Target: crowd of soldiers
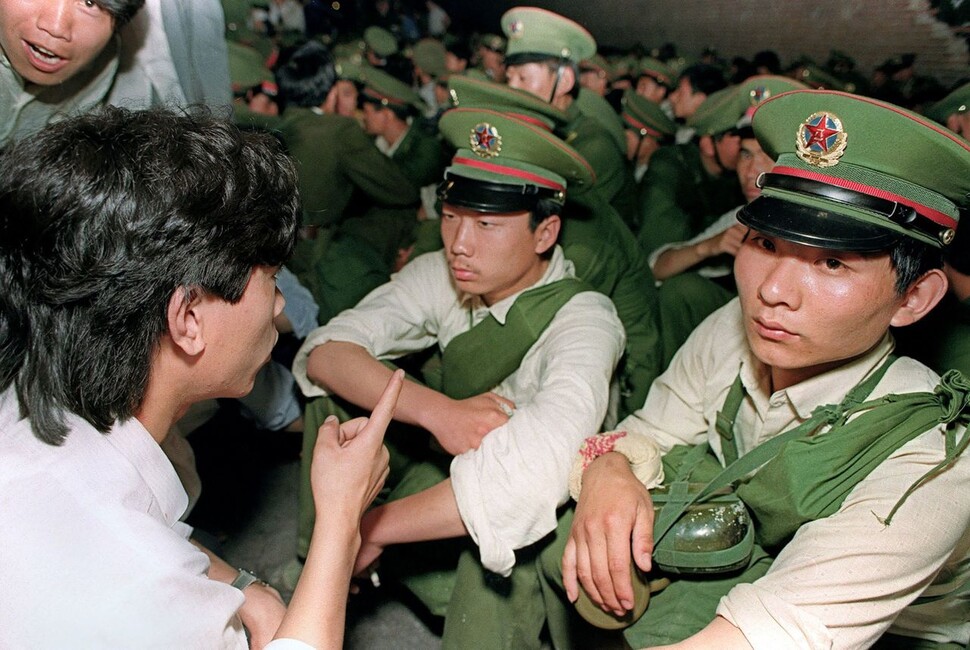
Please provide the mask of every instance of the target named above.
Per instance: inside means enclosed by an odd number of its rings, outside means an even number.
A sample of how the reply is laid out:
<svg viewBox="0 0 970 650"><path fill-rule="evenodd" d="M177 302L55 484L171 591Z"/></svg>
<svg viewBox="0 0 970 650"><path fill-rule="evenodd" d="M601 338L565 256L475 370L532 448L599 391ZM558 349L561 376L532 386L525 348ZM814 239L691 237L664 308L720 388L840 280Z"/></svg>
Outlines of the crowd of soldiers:
<svg viewBox="0 0 970 650"><path fill-rule="evenodd" d="M76 633L93 644L240 645L246 628L255 645L340 647L349 576L397 581L443 623L447 648L579 648L599 629L621 629L630 647L967 647L970 505L966 497L970 372L970 235L957 227L970 202L970 80L947 88L915 73L915 55L901 53L866 80L846 53L784 65L771 50L728 61L709 48L695 60L669 46L605 51L582 25L546 9L518 6L504 13L495 33L458 34L442 6L377 0L360 14L314 0L171 3L131 0L36 6L0 0L2 131L0 276L12 287L0 304L0 429L0 502L18 525L0 529L0 576L22 599L0 593L0 645L54 646ZM149 434L174 464L190 500L198 494L184 437L216 397L235 397L260 428L303 432L298 550L285 578L296 591L289 611L266 583L186 544L177 520L181 493L151 507L151 526L135 525L141 497L173 477L157 449L133 451ZM76 587L78 566L103 563L88 587L97 593L124 575L137 593L120 613L44 603L57 579ZM50 526L90 529L109 510L118 541L107 554L94 534L68 549L45 539ZM134 575L142 539L159 558L155 594ZM104 494L73 501L100 461L112 467ZM119 381L83 351L85 339L127 369ZM101 103L139 108L209 104L209 113L97 109ZM112 327L101 325L114 292L132 305ZM51 562L40 577L24 568L37 546ZM39 502L65 504L59 515L36 522ZM30 485L68 475L50 495ZM112 484L140 497L113 504ZM134 445L100 446L103 432ZM202 584L206 574L244 595ZM90 388L111 383L114 402Z"/></svg>

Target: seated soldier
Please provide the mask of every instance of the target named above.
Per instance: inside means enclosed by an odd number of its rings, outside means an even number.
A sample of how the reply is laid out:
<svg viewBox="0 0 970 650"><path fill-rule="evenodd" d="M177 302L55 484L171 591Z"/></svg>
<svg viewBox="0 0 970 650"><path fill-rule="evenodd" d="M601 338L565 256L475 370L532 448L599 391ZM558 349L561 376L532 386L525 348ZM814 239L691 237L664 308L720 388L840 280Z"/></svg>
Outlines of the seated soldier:
<svg viewBox="0 0 970 650"><path fill-rule="evenodd" d="M288 266L311 292L320 308L320 323L353 305L371 289L386 281L401 243L409 237L414 227L399 220L367 219L365 215L371 206L418 208L418 189L399 168L376 148L354 119L323 112L335 90L336 70L328 49L318 42L311 41L300 47L276 72L283 114L275 125L297 165L300 176L300 191L305 213L303 236Z"/></svg>
<svg viewBox="0 0 970 650"><path fill-rule="evenodd" d="M358 519L383 482L388 460L380 442L403 378L395 377L370 422L325 423L315 450L313 484L319 523L304 575L288 611L276 591L246 571L238 571L187 539L191 529L178 521L188 501L175 471L160 448L176 419L198 400L247 394L278 337L273 322L284 306L274 276L294 246L299 215L295 169L272 137L247 134L212 118L112 109L60 122L14 145L0 161L0 387L0 646L22 648L105 647L246 648L246 629L254 647L280 648L341 647L350 570L359 545Z"/></svg>
<svg viewBox="0 0 970 650"><path fill-rule="evenodd" d="M547 10L533 7L515 7L501 16L502 28L508 38L505 62L507 83L511 87L529 92L566 113L568 121L558 129L560 135L588 161L596 176L595 191L616 210L625 223L631 224L636 217L635 184L631 171L624 161L623 141L617 128L614 136L596 119L582 113L577 100L580 91L578 62L595 55L597 43L585 28L569 19Z"/></svg>
<svg viewBox="0 0 970 650"><path fill-rule="evenodd" d="M578 277L611 298L626 333L626 350L618 373L620 393L618 417L624 417L641 406L650 385L662 369L655 283L636 241L615 210L596 191L595 181L592 186L576 187L570 192L563 209L563 220L559 242L567 259L573 263ZM459 106L490 109L526 120L552 131L566 119L561 110L529 93L486 81L460 77L450 79L451 94Z"/></svg>
<svg viewBox="0 0 970 650"><path fill-rule="evenodd" d="M663 368L668 365L673 355L701 321L736 295L732 271L733 258L747 230L737 220L736 215L742 205L730 209L700 233L685 241L666 244L654 250L648 259L655 276L660 283L658 294L662 336L664 347ZM763 152L750 126L751 116L760 103L770 97L787 91L806 88L803 84L785 77L759 75L711 95L694 117L711 116L701 120L707 133L730 131L739 135L739 150L735 169L746 203L760 196L759 177L769 171L774 161Z"/></svg>
<svg viewBox="0 0 970 650"><path fill-rule="evenodd" d="M662 146L672 144L677 125L662 111L659 105L644 98L630 88L625 94L622 101L622 118L625 129L627 159L634 165L634 179L639 184L648 169L650 157Z"/></svg>
<svg viewBox="0 0 970 650"><path fill-rule="evenodd" d="M467 641L467 634L505 635L504 619L492 611L504 607L509 585L515 584L515 600L531 607L530 630L522 630L529 647L537 644L544 617L536 567L530 560L556 525L557 509L564 501L569 460L586 427L598 428L606 415L610 381L623 349L624 332L609 299L577 279L557 243L567 180L572 185L590 181L590 169L578 154L546 130L493 111L457 108L442 116L441 131L458 150L440 188L444 250L418 257L403 268L394 278L308 337L294 364L294 374L308 396L331 394L361 408L371 407L391 372L382 362L435 347L442 350L440 381L434 387L406 381L395 417L399 422L420 428L396 430L390 502L368 513L357 570L364 570L391 544L470 537L477 549L451 543L434 545L432 559L416 560L425 545L401 548L399 562L384 562L436 615L445 615L445 647L482 647ZM356 368L355 376L341 377L330 371L337 366Z"/></svg>
<svg viewBox="0 0 970 650"><path fill-rule="evenodd" d="M145 0L97 0L81 3L65 0L0 0L0 150L12 140L35 132L48 123L71 113L81 113L99 104L110 90L118 68L116 33L142 8Z"/></svg>
<svg viewBox="0 0 970 650"><path fill-rule="evenodd" d="M739 298L714 313L691 336L653 387L642 409L619 425L619 433L602 437L575 466L578 503L562 560L562 579L570 599L579 596L577 581L600 610L586 611L632 623L633 596L630 555L649 580L663 575L671 579L624 635L633 648L680 641L683 648L876 647L965 647L970 637L970 607L965 597L970 571L970 500L965 499L970 463L965 453L970 385L958 372L941 378L913 359L895 357L889 327L909 325L925 316L947 292L941 249L950 242L970 189L970 145L919 116L887 104L834 91L794 91L767 100L755 113L753 127L762 146L778 163L764 179L761 196L742 209L737 217L749 230L734 262ZM735 493L750 512L756 546L739 571L711 576L677 576L657 567L664 550L697 538L663 538L679 511L660 512L657 529L649 487L656 485L659 458L637 469L649 484L638 481L622 454L625 445L647 459L650 447L663 452L668 482L690 479L717 488L735 479ZM693 473L672 463L681 445L695 445L706 456ZM551 546L544 567L556 581L560 565ZM900 144L911 154L903 160L897 154Z"/></svg>
<svg viewBox="0 0 970 650"><path fill-rule="evenodd" d="M685 73L671 100L677 106L693 106L693 100L699 97L703 99L698 107L691 110L688 124L694 129L690 142L660 149L652 158L641 182L638 198L638 240L645 253L649 255L662 245L690 239L712 224L720 215L743 202L735 172L739 150L739 140L735 126L740 116L733 105L723 106L722 95L713 92L709 95L691 89L689 74Z"/></svg>

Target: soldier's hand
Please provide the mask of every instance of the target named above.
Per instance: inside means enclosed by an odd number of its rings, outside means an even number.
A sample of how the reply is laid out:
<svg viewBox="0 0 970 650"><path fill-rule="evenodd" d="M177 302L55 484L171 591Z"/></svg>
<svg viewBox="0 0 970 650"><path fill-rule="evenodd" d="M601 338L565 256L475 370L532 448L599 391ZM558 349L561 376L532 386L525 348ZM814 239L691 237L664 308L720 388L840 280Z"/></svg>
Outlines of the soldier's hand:
<svg viewBox="0 0 970 650"><path fill-rule="evenodd" d="M651 568L654 510L649 492L630 470L627 459L618 453L608 453L594 460L584 472L582 488L562 560L563 583L570 601L575 602L580 584L594 604L619 616L633 608L634 600L631 571L631 554L640 570L647 571Z"/></svg>
<svg viewBox="0 0 970 650"><path fill-rule="evenodd" d="M435 414L429 429L444 449L454 456L479 447L483 438L491 431L507 422L515 408L514 402L489 391L463 400L450 400L445 408Z"/></svg>

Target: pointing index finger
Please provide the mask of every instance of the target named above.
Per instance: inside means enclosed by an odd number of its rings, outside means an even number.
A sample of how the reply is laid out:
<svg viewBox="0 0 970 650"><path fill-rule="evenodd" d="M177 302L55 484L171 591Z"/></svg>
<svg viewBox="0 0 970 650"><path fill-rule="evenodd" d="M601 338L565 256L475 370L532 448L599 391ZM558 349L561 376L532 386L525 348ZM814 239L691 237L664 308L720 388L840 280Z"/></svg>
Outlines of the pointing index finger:
<svg viewBox="0 0 970 650"><path fill-rule="evenodd" d="M372 426L379 427L381 431L385 430L392 419L398 398L402 389L404 378L404 371L399 369L394 372L389 380L372 412L368 422L368 426Z"/></svg>

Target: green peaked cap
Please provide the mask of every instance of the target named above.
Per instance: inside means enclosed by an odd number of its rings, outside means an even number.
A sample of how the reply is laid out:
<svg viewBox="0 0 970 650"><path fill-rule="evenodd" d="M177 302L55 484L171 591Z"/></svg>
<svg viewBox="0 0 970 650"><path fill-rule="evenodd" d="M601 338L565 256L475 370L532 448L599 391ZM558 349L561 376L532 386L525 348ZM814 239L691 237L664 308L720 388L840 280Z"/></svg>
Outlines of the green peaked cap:
<svg viewBox="0 0 970 650"><path fill-rule="evenodd" d="M508 40L505 54L507 58L519 55L543 55L553 58L567 59L576 63L592 57L596 52L596 42L587 30L577 23L565 17L550 11L535 7L515 7L504 14L501 19L502 28Z"/></svg>
<svg viewBox="0 0 970 650"><path fill-rule="evenodd" d="M445 173L445 181L439 189L439 197L444 201L488 212L510 212L532 208L539 198L548 198L563 204L567 185L581 186L592 183L595 175L586 160L574 149L547 130L497 111L459 107L446 112L439 121L439 132L458 150Z"/></svg>
<svg viewBox="0 0 970 650"><path fill-rule="evenodd" d="M649 135L659 140L667 137L671 137L677 132L677 124L665 114L659 105L639 95L631 88L626 91L622 99L622 118L626 127L638 132L641 137Z"/></svg>
<svg viewBox="0 0 970 650"><path fill-rule="evenodd" d="M962 113L970 110L970 82L959 87L941 100L930 106L926 113L928 117L942 124L945 124L949 116L955 113Z"/></svg>
<svg viewBox="0 0 970 650"><path fill-rule="evenodd" d="M447 50L442 42L433 38L425 38L420 40L413 46L412 53L412 62L434 78L438 78L447 74L446 56Z"/></svg>
<svg viewBox="0 0 970 650"><path fill-rule="evenodd" d="M460 108L490 109L498 111L549 130L565 125L568 120L566 113L529 92L512 88L506 85L468 76L455 75L449 78L449 89L453 106Z"/></svg>
<svg viewBox="0 0 970 650"><path fill-rule="evenodd" d="M673 88L676 80L673 72L670 67L657 59L650 57L645 57L637 63L637 76L649 76L659 83L669 88Z"/></svg>
<svg viewBox="0 0 970 650"><path fill-rule="evenodd" d="M370 26L365 29L363 37L366 45L380 57L386 57L398 52L398 45L396 37L386 29L376 26Z"/></svg>
<svg viewBox="0 0 970 650"><path fill-rule="evenodd" d="M787 77L775 75L756 75L739 84L727 87L708 96L688 121L688 125L695 129L698 135L717 135L750 123L750 118L757 106L772 96L790 91L809 88L805 84Z"/></svg>
<svg viewBox="0 0 970 650"><path fill-rule="evenodd" d="M411 87L389 74L370 65L360 70L360 79L364 86L363 93L364 99L385 106L411 106L421 111L426 108L424 101Z"/></svg>
<svg viewBox="0 0 970 650"><path fill-rule="evenodd" d="M761 179L762 195L740 210L739 221L755 229L805 245L851 251L885 251L904 235L940 248L952 241L961 209L970 203L970 143L926 118L888 103L840 92L805 90L785 93L768 99L755 111L752 127L765 153L777 160L773 169Z"/></svg>

